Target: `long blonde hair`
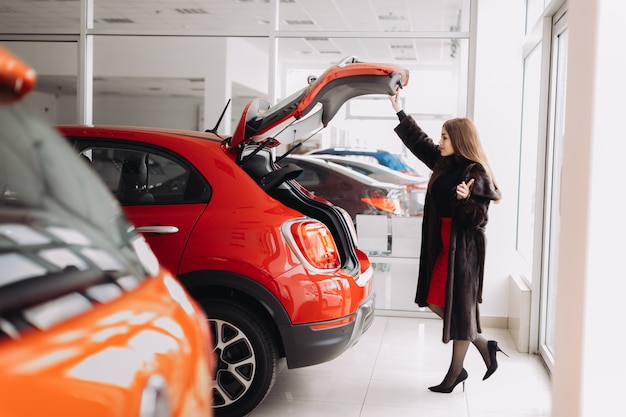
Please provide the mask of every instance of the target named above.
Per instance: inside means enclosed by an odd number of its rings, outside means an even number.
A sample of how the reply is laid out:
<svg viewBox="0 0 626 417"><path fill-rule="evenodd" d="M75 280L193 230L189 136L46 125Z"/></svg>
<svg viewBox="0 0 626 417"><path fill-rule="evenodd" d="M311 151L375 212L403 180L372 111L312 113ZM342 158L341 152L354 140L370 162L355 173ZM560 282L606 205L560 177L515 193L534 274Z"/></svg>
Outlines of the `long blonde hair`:
<svg viewBox="0 0 626 417"><path fill-rule="evenodd" d="M465 117L461 118L454 118L446 121L443 125L450 139L453 148L457 154L471 161L479 163L484 167L495 187L498 189L496 181L481 143L477 128L471 119Z"/></svg>

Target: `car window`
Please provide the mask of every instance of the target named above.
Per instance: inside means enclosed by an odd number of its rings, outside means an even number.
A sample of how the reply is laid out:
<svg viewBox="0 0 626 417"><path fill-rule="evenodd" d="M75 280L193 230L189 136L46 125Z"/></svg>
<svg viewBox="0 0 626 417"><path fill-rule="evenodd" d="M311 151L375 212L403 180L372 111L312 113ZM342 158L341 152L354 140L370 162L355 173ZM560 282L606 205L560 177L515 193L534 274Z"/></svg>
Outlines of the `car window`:
<svg viewBox="0 0 626 417"><path fill-rule="evenodd" d="M310 169L310 167L305 167L303 171L296 179L296 181L306 188L311 187L313 188L319 185L322 181L320 177L320 173L314 170Z"/></svg>
<svg viewBox="0 0 626 417"><path fill-rule="evenodd" d="M210 188L195 170L168 155L161 154L151 149L128 148L111 146L103 147L92 146L82 149L81 154L86 161L90 163L122 205L140 205L186 203L191 203L207 201L210 193Z"/></svg>
<svg viewBox="0 0 626 417"><path fill-rule="evenodd" d="M289 163L297 165L303 169L303 172L294 179L301 185L306 188L316 188L325 181L326 173L319 169L306 163L296 160L285 159L278 165L284 166Z"/></svg>
<svg viewBox="0 0 626 417"><path fill-rule="evenodd" d="M353 170L363 175L364 175L368 176L372 174L372 171L363 167L364 166L349 163L345 163L339 162L339 164L348 167Z"/></svg>

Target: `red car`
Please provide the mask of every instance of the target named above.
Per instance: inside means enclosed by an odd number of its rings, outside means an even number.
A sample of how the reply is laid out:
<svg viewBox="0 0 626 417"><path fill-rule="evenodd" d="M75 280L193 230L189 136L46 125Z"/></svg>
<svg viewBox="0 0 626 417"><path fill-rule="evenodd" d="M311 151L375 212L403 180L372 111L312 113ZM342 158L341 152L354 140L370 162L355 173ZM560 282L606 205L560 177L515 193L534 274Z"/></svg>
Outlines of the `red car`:
<svg viewBox="0 0 626 417"><path fill-rule="evenodd" d="M408 81L408 72L400 67L347 60L329 70L302 90L274 106L256 99L247 106L232 137L222 138L213 133L132 127L84 126L58 126L60 131L104 180L138 230L142 232L162 263L173 271L192 297L202 305L210 321L217 360L214 389L214 407L217 416L243 416L259 404L269 391L277 374L279 359L284 357L289 368L318 364L333 359L357 342L374 320L373 272L368 257L357 248L355 234L351 220L345 211L313 196L292 180L302 171L292 164L280 170L271 151L283 138L299 137L326 125L346 100L361 94L392 94Z"/></svg>
<svg viewBox="0 0 626 417"><path fill-rule="evenodd" d="M0 415L15 417L49 416L132 417L142 416L209 417L213 414L210 384L215 362L210 350L211 343L204 313L170 272L161 267L143 237L133 229L116 201L91 169L80 160L64 138L21 106L19 100L35 83L34 71L6 50L0 47L0 271Z"/></svg>

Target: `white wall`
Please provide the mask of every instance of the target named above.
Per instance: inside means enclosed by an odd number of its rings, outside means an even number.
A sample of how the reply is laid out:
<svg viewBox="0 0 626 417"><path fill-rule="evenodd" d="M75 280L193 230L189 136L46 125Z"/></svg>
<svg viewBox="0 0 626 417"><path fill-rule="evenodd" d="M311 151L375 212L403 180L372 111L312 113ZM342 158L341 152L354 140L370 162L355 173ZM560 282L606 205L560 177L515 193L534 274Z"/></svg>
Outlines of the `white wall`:
<svg viewBox="0 0 626 417"><path fill-rule="evenodd" d="M474 111L473 117L502 194L501 202L490 206L490 219L487 228L487 253L481 314L485 316L506 317L508 313L508 282L515 253L519 149L522 94L522 43L524 32L525 5L523 0L506 1L496 0L479 0L478 5L476 73Z"/></svg>

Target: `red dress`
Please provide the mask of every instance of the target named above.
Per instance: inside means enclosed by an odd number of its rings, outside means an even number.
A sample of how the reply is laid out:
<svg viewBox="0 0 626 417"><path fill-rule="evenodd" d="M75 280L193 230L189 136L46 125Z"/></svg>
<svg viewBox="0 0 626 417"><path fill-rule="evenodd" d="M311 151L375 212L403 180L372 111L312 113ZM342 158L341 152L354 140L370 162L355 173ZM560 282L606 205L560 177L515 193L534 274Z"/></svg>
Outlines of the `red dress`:
<svg viewBox="0 0 626 417"><path fill-rule="evenodd" d="M442 248L435 262L432 273L430 283L427 299L427 303L443 307L445 304L445 292L447 277L451 227L451 218L447 217L442 217L441 230Z"/></svg>

